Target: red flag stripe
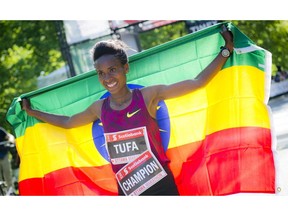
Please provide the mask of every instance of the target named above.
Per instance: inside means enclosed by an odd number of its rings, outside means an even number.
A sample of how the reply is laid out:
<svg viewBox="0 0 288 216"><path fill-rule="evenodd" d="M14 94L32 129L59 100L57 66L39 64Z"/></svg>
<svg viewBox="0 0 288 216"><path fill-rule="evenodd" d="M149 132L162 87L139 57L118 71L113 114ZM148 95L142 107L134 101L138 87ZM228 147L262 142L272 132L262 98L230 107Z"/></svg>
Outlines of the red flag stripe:
<svg viewBox="0 0 288 216"><path fill-rule="evenodd" d="M275 186L275 173L273 156L271 148L271 129L254 127L244 127L242 128L235 128L222 130L209 135L202 141L187 144L176 148L168 149L167 154L172 161L170 165L175 177L179 190L182 195L220 195L231 194L239 192L248 192L275 193L274 184Z"/></svg>

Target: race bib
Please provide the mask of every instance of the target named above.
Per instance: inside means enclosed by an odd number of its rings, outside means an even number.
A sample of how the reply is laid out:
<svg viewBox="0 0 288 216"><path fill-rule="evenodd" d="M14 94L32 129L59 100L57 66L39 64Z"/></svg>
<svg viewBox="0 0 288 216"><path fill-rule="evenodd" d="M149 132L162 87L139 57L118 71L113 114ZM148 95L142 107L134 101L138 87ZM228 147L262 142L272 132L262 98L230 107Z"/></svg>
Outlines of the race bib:
<svg viewBox="0 0 288 216"><path fill-rule="evenodd" d="M167 174L166 172L157 159L151 152L147 150L147 151L142 154L132 162L126 165L120 170L116 174L116 178L121 188L125 195L135 196L139 195L154 185L166 176Z"/></svg>
<svg viewBox="0 0 288 216"><path fill-rule="evenodd" d="M150 148L149 141L146 129L146 127L141 127L133 129L112 133L105 133L106 145L107 150L112 164L116 165L119 164L123 164L128 163L132 161L144 152L151 149Z"/></svg>

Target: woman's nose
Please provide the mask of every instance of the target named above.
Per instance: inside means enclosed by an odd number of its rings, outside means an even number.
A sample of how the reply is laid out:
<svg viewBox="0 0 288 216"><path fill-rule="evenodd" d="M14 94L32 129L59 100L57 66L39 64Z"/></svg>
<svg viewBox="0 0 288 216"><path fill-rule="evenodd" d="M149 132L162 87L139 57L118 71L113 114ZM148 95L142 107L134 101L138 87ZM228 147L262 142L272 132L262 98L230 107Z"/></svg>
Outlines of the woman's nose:
<svg viewBox="0 0 288 216"><path fill-rule="evenodd" d="M104 73L102 77L103 81L104 79L105 81L110 79L111 78L111 74L109 73Z"/></svg>

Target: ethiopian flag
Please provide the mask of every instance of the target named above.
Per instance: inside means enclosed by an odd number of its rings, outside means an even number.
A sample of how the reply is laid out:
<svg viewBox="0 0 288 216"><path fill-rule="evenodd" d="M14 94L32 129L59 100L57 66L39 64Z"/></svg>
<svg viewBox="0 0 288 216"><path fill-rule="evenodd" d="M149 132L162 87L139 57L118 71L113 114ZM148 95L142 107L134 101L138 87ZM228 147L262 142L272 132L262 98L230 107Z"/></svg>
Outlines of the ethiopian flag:
<svg viewBox="0 0 288 216"><path fill-rule="evenodd" d="M232 55L221 70L207 86L185 96L160 102L157 117L162 139L162 143L171 162L170 166L181 195L226 195L246 192L253 193L275 193L275 172L272 148L272 128L268 103L270 89L271 69L271 53L259 47L231 23L226 23L233 33L235 48ZM96 100L107 97L108 93L100 84L94 70L56 84L20 96L13 101L7 113L6 119L14 127L17 149L20 156L19 190L21 195L117 195L117 188L115 176L111 168L105 146L105 140L101 122L97 121L81 127L70 129L63 129L40 121L27 115L20 107L21 98L26 97L30 99L33 108L56 114L71 115L82 111ZM215 58L224 42L220 32L222 23L138 53L129 58L130 68L128 75L128 87L137 88L158 84L170 84L187 79L193 79Z"/></svg>

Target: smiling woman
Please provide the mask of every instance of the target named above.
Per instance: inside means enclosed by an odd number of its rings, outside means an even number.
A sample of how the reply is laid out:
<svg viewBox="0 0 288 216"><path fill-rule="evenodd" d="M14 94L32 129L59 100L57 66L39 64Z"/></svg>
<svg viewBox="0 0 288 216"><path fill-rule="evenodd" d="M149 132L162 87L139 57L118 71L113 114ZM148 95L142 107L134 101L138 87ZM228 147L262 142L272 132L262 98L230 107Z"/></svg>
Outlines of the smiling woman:
<svg viewBox="0 0 288 216"><path fill-rule="evenodd" d="M50 124L65 128L73 128L83 126L101 120L103 127L105 142L105 147L108 152L108 159L112 165L112 169L118 182L118 195L179 195L174 176L169 166L170 161L166 154L161 138L160 129L157 120L157 112L161 101L186 95L206 85L223 67L233 50L234 45L232 32L228 31L226 25L222 25L220 33L225 43L225 47L218 51L217 55L212 61L195 79L189 79L167 85L154 85L141 88L130 89L127 83L127 74L129 70L128 58L125 50L127 47L124 43L117 40L113 40L97 42L92 49L92 54L94 65L98 75L98 80L103 87L110 93L107 97L96 101L83 111L70 116L61 116L32 109L28 100L23 100L23 108L30 115ZM135 175L142 172L150 164L155 164L158 168L147 173L150 177L137 182L137 186L126 190L122 183L127 182L126 179L134 179ZM129 169L135 161L140 161L141 161L133 171ZM229 55L224 55L223 50L229 53ZM194 68L191 68L191 77Z"/></svg>

